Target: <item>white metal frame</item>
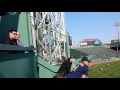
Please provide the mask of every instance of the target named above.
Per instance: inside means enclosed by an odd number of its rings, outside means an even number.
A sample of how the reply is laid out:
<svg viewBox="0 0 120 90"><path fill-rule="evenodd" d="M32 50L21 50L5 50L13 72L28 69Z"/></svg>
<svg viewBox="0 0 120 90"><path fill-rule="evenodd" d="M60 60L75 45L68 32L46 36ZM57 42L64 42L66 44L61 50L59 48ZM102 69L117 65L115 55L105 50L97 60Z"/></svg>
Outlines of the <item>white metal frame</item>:
<svg viewBox="0 0 120 90"><path fill-rule="evenodd" d="M48 61L49 63L54 64L55 64L55 65L59 63L59 61L63 61L61 53L63 50L63 56L65 57L67 56L66 53L67 52L66 49L67 36L66 35L65 20L64 12L30 12L31 23L32 27L32 34L33 42L33 46L38 49L37 51L37 55L41 56L42 57ZM47 25L45 22L46 16L48 16L50 21ZM63 48L62 46L63 44Z"/></svg>

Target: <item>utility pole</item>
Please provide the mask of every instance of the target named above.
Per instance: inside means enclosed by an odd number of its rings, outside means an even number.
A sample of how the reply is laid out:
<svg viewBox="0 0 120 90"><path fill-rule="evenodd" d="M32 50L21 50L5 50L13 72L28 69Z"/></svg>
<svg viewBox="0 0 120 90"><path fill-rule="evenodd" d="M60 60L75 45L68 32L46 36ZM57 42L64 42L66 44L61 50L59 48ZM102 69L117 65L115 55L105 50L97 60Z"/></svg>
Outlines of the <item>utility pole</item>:
<svg viewBox="0 0 120 90"><path fill-rule="evenodd" d="M117 22L113 24L117 27L118 40L117 51L119 50L118 47L119 47L120 37L120 22Z"/></svg>

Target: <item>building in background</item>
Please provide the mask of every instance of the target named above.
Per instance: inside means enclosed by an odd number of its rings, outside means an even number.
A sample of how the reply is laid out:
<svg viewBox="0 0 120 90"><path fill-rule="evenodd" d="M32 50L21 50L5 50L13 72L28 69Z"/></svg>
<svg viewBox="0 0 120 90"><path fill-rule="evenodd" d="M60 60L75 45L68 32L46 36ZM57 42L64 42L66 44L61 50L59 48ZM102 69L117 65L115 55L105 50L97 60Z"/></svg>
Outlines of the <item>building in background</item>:
<svg viewBox="0 0 120 90"><path fill-rule="evenodd" d="M86 38L82 40L79 42L80 47L87 46L101 46L102 43L99 39L95 38Z"/></svg>

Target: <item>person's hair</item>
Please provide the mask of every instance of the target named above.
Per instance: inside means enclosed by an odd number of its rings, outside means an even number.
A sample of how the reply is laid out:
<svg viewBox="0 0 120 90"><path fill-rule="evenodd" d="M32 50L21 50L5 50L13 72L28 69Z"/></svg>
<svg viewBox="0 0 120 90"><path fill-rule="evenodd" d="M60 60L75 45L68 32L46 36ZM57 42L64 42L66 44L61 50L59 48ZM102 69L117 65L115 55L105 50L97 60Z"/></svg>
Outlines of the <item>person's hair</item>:
<svg viewBox="0 0 120 90"><path fill-rule="evenodd" d="M70 56L70 60L72 58L76 58L76 56Z"/></svg>
<svg viewBox="0 0 120 90"><path fill-rule="evenodd" d="M14 32L13 31L17 32L17 30L15 29L10 29L9 32L10 33Z"/></svg>
<svg viewBox="0 0 120 90"><path fill-rule="evenodd" d="M66 75L62 73L58 73L52 78L65 78L66 76Z"/></svg>
<svg viewBox="0 0 120 90"><path fill-rule="evenodd" d="M84 56L81 60L81 62L86 61L89 63L90 62L92 62L87 58L89 57Z"/></svg>

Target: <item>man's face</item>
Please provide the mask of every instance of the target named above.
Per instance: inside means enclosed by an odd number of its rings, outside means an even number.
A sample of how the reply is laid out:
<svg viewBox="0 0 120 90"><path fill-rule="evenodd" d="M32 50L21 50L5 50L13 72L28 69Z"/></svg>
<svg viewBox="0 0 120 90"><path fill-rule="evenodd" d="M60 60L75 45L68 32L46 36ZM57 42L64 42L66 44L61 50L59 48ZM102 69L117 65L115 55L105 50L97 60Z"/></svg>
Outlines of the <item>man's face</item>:
<svg viewBox="0 0 120 90"><path fill-rule="evenodd" d="M82 62L88 66L90 62L86 61L84 61Z"/></svg>
<svg viewBox="0 0 120 90"><path fill-rule="evenodd" d="M17 33L14 31L12 32L10 32L9 35L11 39L16 39L16 37Z"/></svg>
<svg viewBox="0 0 120 90"><path fill-rule="evenodd" d="M70 62L74 62L75 60L75 58L71 58L70 61Z"/></svg>
<svg viewBox="0 0 120 90"><path fill-rule="evenodd" d="M17 32L16 39L19 39L20 37L20 33Z"/></svg>

